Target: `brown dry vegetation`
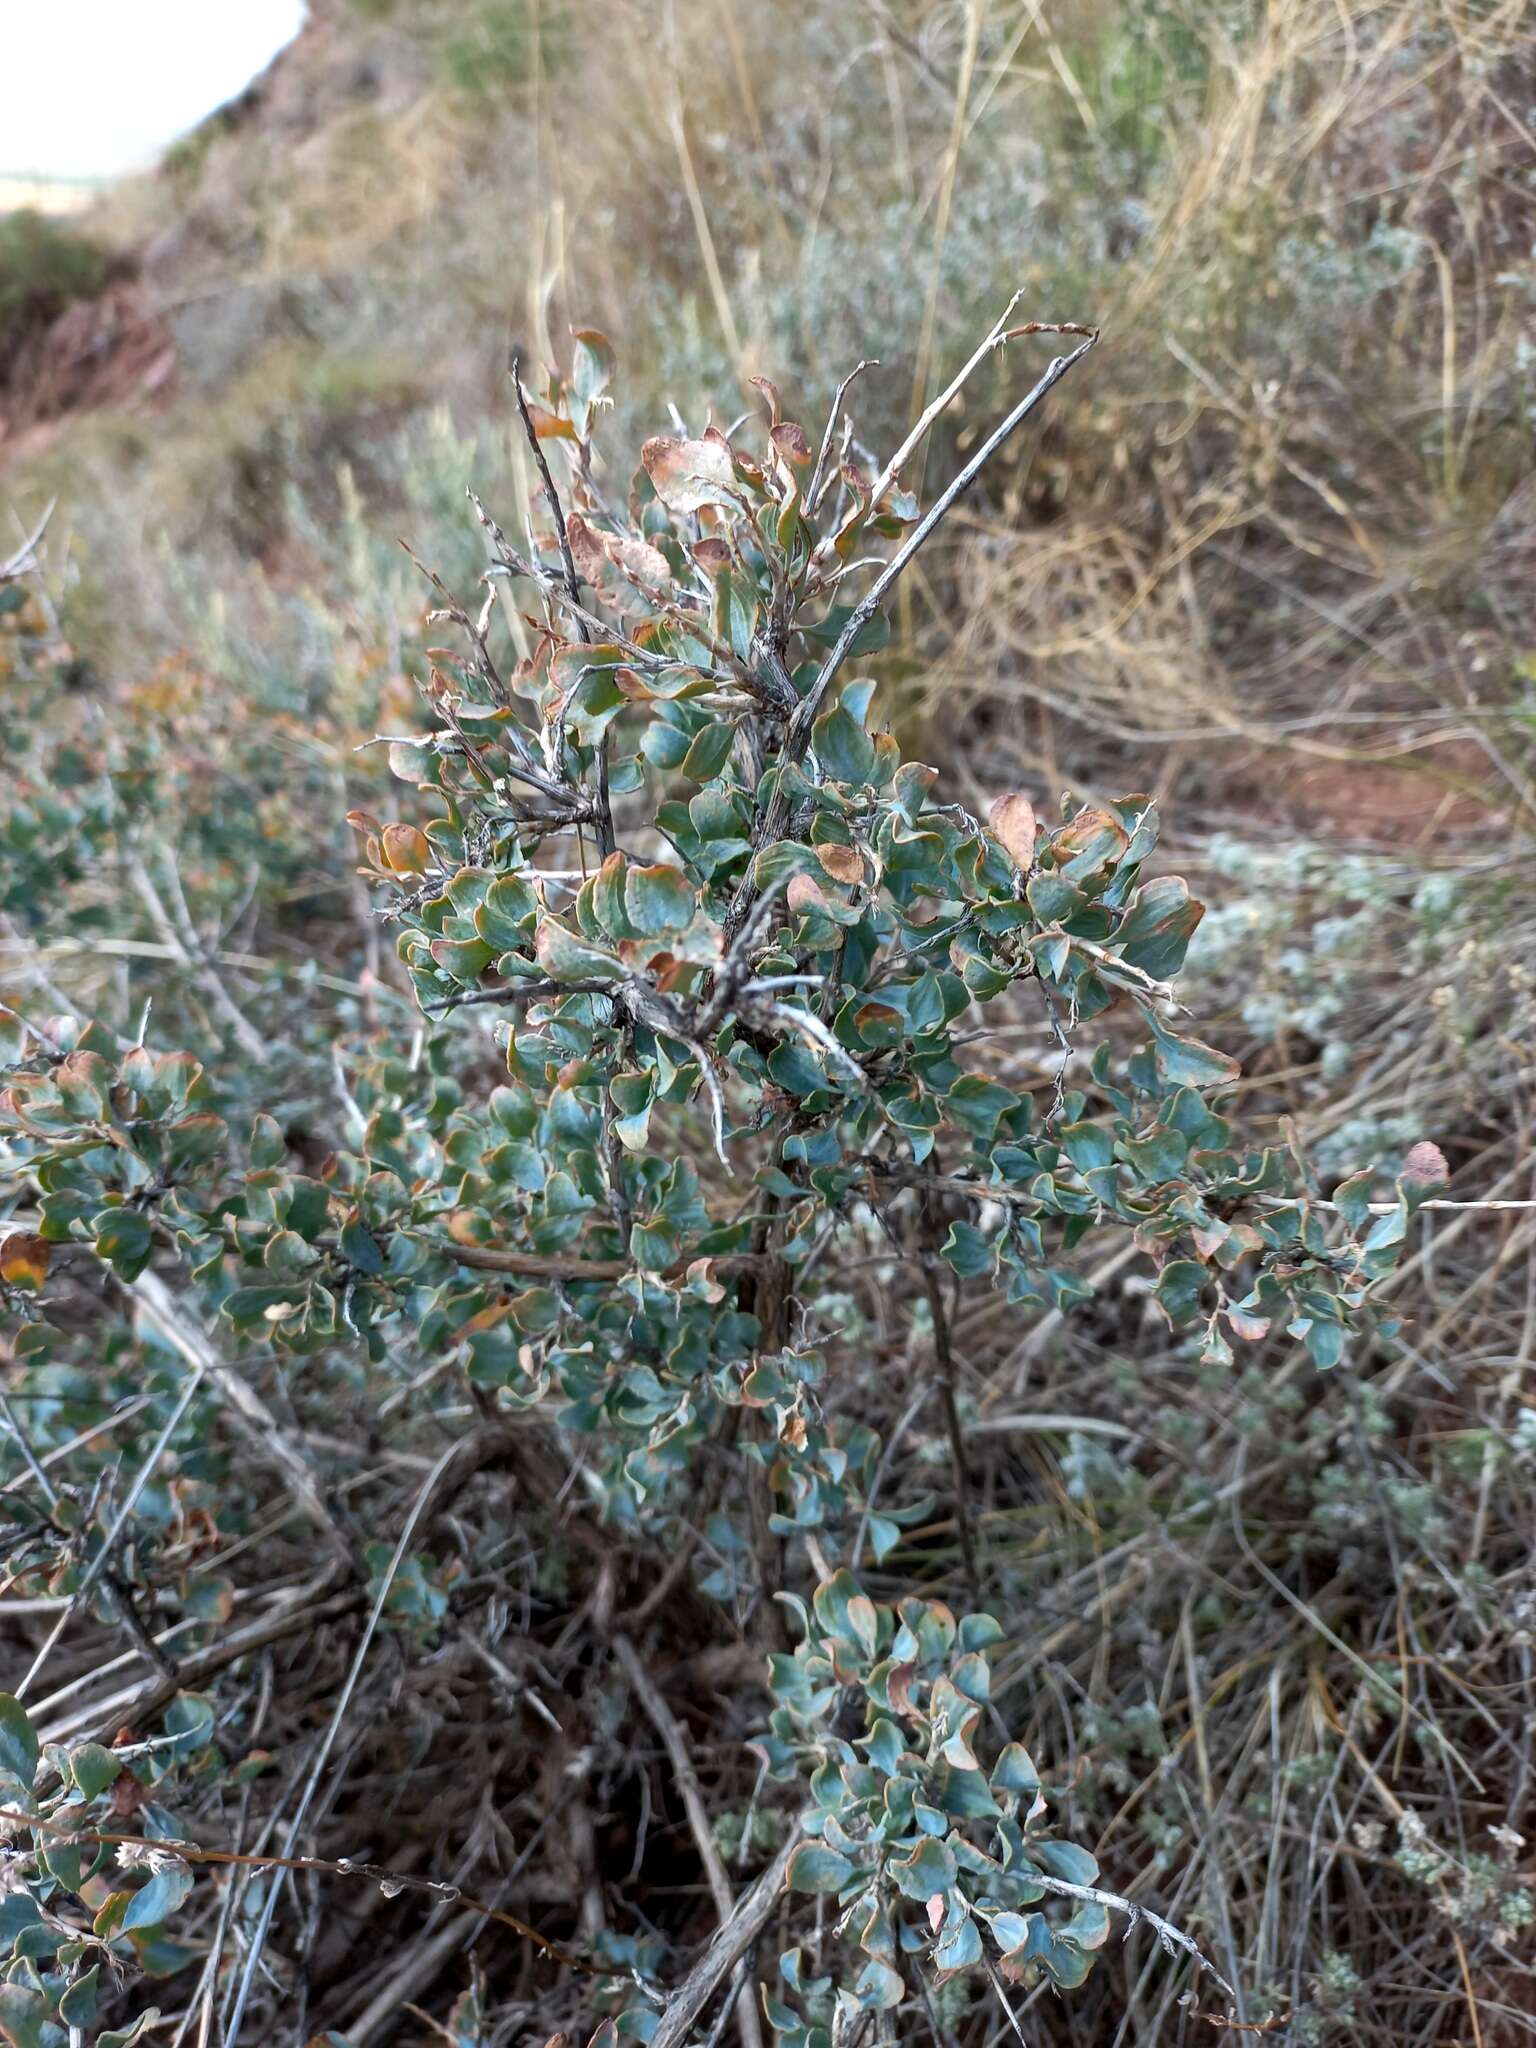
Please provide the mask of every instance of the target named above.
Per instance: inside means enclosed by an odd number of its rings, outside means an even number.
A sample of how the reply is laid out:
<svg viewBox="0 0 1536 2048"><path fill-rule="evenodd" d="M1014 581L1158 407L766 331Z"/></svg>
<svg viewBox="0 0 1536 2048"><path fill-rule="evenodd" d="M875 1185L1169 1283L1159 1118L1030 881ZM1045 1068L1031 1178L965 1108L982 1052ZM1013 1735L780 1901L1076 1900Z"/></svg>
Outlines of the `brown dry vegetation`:
<svg viewBox="0 0 1536 2048"><path fill-rule="evenodd" d="M1173 859L1212 906L1196 965L1202 1032L1245 1059L1244 1105L1332 1177L1429 1135L1447 1152L1456 1196L1535 1198L1536 492L1536 41L1522 0L1083 0L775 0L330 4L266 82L111 208L104 229L136 254L148 313L174 336L176 376L30 444L0 478L22 517L59 490L48 598L104 706L171 729L195 707L223 750L259 721L338 798L295 862L274 805L282 873L243 957L305 953L348 975L361 958L338 819L374 771L352 748L405 704L421 596L390 545L403 530L448 574L465 480L509 499L523 481L507 424L507 353L560 357L573 319L605 325L625 365L617 430L734 414L763 370L813 419L859 355L882 359L854 390L859 440L882 451L1015 288L1025 315L1103 322L1104 342L1046 424L926 554L880 672L888 713L979 807L996 793L1154 789L1171 821ZM1115 1888L1190 1927L1244 1994L1237 2017L1291 2043L1509 2044L1536 2037L1532 1777L1536 1716L1536 1211L1431 1216L1394 1290L1403 1327L1327 1378L1279 1334L1221 1373L1174 1349L1124 1262L1075 1321L1025 1328L983 1295L961 1307L955 1333L990 1566L1011 1630L997 1700ZM314 1838L493 1896L560 1939L658 1929L687 1954L714 1924L667 1760L597 1644L616 1605L645 1638L717 1810L746 1814L762 1695L727 1612L590 1526L540 1471L516 1470L555 1534L453 1584L452 1624L426 1647L405 1637L357 1701L346 1775ZM317 1883L279 1933L262 2039L431 2042L472 1971L483 1972L488 2044L583 2026L580 1984L476 1916ZM404 1396L387 1417L346 1412L347 1389L294 1385L279 1397L325 1482L391 1541L444 1426ZM1145 1931L1113 1942L1081 1994L1025 2002L1029 2042L1187 2044L1220 2039ZM838 1399L898 1439L918 1491L938 1425L908 1408L925 1368L922 1318L886 1270L849 1307ZM300 1745L327 1717L352 1645L345 1611L250 1671L267 1748ZM1009 353L944 421L927 463L930 489L1031 372ZM111 1719L103 1634L59 1661L59 1730ZM507 1480L477 1475L434 1534L438 1556L479 1556ZM1013 2038L986 1994L931 2016L945 2048ZM216 911L244 887L198 854L195 790L168 824ZM254 1530L242 1599L299 1576L297 1545ZM919 1534L938 1591L957 1566L952 1527ZM1023 1022L995 1051L1000 1072L1049 1055Z"/></svg>

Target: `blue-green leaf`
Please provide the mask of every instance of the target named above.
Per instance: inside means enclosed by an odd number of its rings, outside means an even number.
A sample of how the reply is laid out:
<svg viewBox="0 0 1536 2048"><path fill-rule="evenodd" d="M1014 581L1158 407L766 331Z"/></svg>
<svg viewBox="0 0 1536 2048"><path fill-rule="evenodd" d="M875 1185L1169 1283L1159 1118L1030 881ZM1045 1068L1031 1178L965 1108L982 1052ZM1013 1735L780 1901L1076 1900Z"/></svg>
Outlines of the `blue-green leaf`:
<svg viewBox="0 0 1536 2048"><path fill-rule="evenodd" d="M855 1867L849 1859L819 1843L812 1842L801 1845L794 1853L789 1864L786 1879L789 1889L809 1893L837 1893L846 1885L854 1873Z"/></svg>
<svg viewBox="0 0 1536 2048"><path fill-rule="evenodd" d="M15 1697L7 1693L0 1693L0 1769L15 1779L30 1793L40 1754L39 1739L23 1706Z"/></svg>

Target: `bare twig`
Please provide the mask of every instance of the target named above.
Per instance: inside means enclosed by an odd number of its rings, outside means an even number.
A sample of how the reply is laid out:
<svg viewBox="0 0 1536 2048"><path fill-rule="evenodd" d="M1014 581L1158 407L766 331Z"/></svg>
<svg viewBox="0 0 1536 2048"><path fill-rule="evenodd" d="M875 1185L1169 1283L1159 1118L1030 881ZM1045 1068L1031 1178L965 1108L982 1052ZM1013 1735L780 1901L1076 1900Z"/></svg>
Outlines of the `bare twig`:
<svg viewBox="0 0 1536 2048"><path fill-rule="evenodd" d="M342 1729L396 1577L417 1531L435 1501L486 1460L489 1448L503 1440L471 1437L452 1443L438 1459L423 1482L402 1527L392 1555L381 1576L378 1590L328 1723L312 1761L285 1836L283 1858L292 1858L311 1806ZM224 2039L224 2048L237 2048L243 2020L282 1887L284 1868L280 1866L266 1893L257 1926L252 1930L244 1966Z"/></svg>
<svg viewBox="0 0 1536 2048"><path fill-rule="evenodd" d="M159 1275L146 1271L128 1289L143 1320L193 1366L196 1377L209 1376L227 1406L227 1410L256 1454L277 1468L310 1520L321 1530L337 1554L351 1568L358 1568L352 1547L325 1500L308 1463L271 1410L240 1373L228 1364L200 1327L184 1311Z"/></svg>
<svg viewBox="0 0 1536 2048"><path fill-rule="evenodd" d="M520 359L514 357L511 374L514 395L527 440L552 513L569 595L574 606L579 608L581 603L580 582L571 549L562 504L530 412L522 384ZM590 635L585 619L578 610L576 617L577 634L582 643L589 643Z"/></svg>
<svg viewBox="0 0 1536 2048"><path fill-rule="evenodd" d="M82 1846L126 1847L171 1855L190 1865L355 1877L374 1882L390 1897L405 1891L430 1894L444 1904L459 1904L470 1914L508 1926L563 1966L591 1975L612 1975L609 1969L573 1955L515 1915L460 1890L456 1885L356 1859L249 1853L211 1848L183 1839L163 1836L152 1840L134 1835L64 1828L40 1816L0 1808L0 1821L45 1833L53 1839Z"/></svg>
<svg viewBox="0 0 1536 2048"><path fill-rule="evenodd" d="M720 1928L697 1963L668 2001L666 2010L650 2040L650 2048L684 2048L697 2017L717 1987L766 1926L782 1890L789 1863L803 1836L803 1825L797 1820L773 1861L737 1903L728 1921Z"/></svg>
<svg viewBox="0 0 1536 2048"><path fill-rule="evenodd" d="M790 725L785 748L792 759L800 759L809 744L812 728L833 682L857 636L875 615L901 574L992 458L1055 385L1096 344L1097 334L1093 333L1067 356L1054 358L1034 387L991 433L929 509L851 613Z"/></svg>
<svg viewBox="0 0 1536 2048"><path fill-rule="evenodd" d="M271 1058L272 1046L255 1029L233 1001L194 932L182 933L168 910L142 858L135 855L129 866L130 875L162 942L208 996L228 1027L244 1056L263 1066Z"/></svg>
<svg viewBox="0 0 1536 2048"><path fill-rule="evenodd" d="M920 445L929 430L988 356L1011 340L1036 333L1075 334L1087 337L1090 346L1097 337L1097 331L1079 324L1030 322L1011 327L1009 321L1023 294L1022 289L1014 294L996 323L948 385L929 403L895 453L891 456L872 488L871 503L876 506L896 481L902 469Z"/></svg>
<svg viewBox="0 0 1536 2048"><path fill-rule="evenodd" d="M1143 1920L1152 1928L1163 1951L1170 1956L1181 1950L1206 1971L1229 1997L1236 1999L1236 1991L1189 1935L1148 1908L1120 1895L1097 1887L1081 1886L1032 1870L1029 1875L1029 1882L1052 1894L1076 1899L1125 1914L1133 1926Z"/></svg>
<svg viewBox="0 0 1536 2048"><path fill-rule="evenodd" d="M620 1279L634 1270L632 1260L585 1258L573 1255L522 1253L485 1246L464 1246L424 1232L417 1233L441 1253L462 1265L482 1270L535 1278L567 1279L575 1282ZM718 1271L749 1271L765 1263L765 1255L749 1252L713 1254L708 1263ZM679 1279L686 1271L686 1262L680 1262L655 1277Z"/></svg>
<svg viewBox="0 0 1536 2048"><path fill-rule="evenodd" d="M180 1675L176 1663L149 1630L137 1608L132 1591L118 1573L108 1568L102 1575L114 1612L131 1643L162 1677L179 1683ZM59 1494L18 1419L4 1390L0 1387L0 1417L6 1424L30 1473L51 1510L59 1505ZM66 1622L72 1602L66 1601L64 1615Z"/></svg>
<svg viewBox="0 0 1536 2048"><path fill-rule="evenodd" d="M948 1317L931 1249L925 1247L919 1254L918 1265L932 1320L935 1379L943 1409L949 1442L955 1498L956 1522L967 1592L973 1608L981 1605L981 1588L974 1537L968 1466L955 1392L955 1368Z"/></svg>
<svg viewBox="0 0 1536 2048"><path fill-rule="evenodd" d="M14 581L38 567L37 552L57 505L57 498L51 500L32 530L9 557L0 561L0 585Z"/></svg>
<svg viewBox="0 0 1536 2048"><path fill-rule="evenodd" d="M878 366L879 359L861 359L843 378L837 387L827 419L810 480L805 490L803 500L807 507L815 507L826 468L828 459L847 393L853 383L866 369Z"/></svg>
<svg viewBox="0 0 1536 2048"><path fill-rule="evenodd" d="M15 1688L15 1698L23 1699L92 1588L108 1570L117 1543L163 1453L173 1437L202 1382L207 1367L199 1366L188 1376L171 1413L139 1469L117 1513L69 1600L22 1680Z"/></svg>
<svg viewBox="0 0 1536 2048"><path fill-rule="evenodd" d="M663 1741L722 1928L728 1927L736 1908L736 1900L716 1843L705 1803L682 1728L628 1637L620 1635L614 1641L615 1653L634 1694ZM735 2001L743 2048L761 2048L762 2034L758 2011L751 1991L744 1986Z"/></svg>

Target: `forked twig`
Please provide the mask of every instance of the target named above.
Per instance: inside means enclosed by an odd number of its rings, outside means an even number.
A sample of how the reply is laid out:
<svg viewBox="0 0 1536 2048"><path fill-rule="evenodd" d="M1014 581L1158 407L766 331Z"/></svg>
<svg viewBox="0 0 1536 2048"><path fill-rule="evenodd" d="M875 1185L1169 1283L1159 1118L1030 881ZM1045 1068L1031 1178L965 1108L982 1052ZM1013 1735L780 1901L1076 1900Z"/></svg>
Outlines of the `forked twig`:
<svg viewBox="0 0 1536 2048"><path fill-rule="evenodd" d="M36 551L43 538L57 505L55 497L48 504L32 531L24 537L17 549L7 558L0 561L0 585L16 580L38 567Z"/></svg>
<svg viewBox="0 0 1536 2048"><path fill-rule="evenodd" d="M563 1966L591 1975L612 1975L611 1969L573 1955L515 1915L472 1896L450 1882L431 1879L357 1859L249 1853L205 1847L189 1840L171 1837L148 1838L127 1834L65 1828L40 1816L0 1808L0 1822L41 1832L58 1841L81 1846L112 1846L148 1851L197 1866L358 1877L375 1882L388 1898L404 1891L429 1894L444 1905L458 1904L468 1912L505 1924Z"/></svg>
<svg viewBox="0 0 1536 2048"><path fill-rule="evenodd" d="M914 453L935 421L939 418L983 361L996 349L1017 338L1036 333L1075 334L1097 340L1097 330L1075 323L1028 322L1010 327L1008 323L1024 292L1016 292L991 330L948 385L928 405L878 477L872 489L871 502L876 507L894 483L905 463Z"/></svg>
<svg viewBox="0 0 1536 2048"><path fill-rule="evenodd" d="M1236 1999L1236 1991L1189 1935L1151 1910L1121 1895L1096 1887L1078 1885L1031 1870L1029 1882L1052 1894L1073 1898L1125 1914L1133 1928L1141 1920L1152 1928L1163 1952L1171 1956L1181 1950L1206 1971L1230 1998Z"/></svg>
<svg viewBox="0 0 1536 2048"><path fill-rule="evenodd" d="M991 459L1061 378L1097 343L1097 333L1093 333L1067 356L1054 358L1038 382L991 433L936 500L851 613L789 727L784 751L791 760L799 760L808 748L813 727L833 681L858 636L877 612L901 574Z"/></svg>
<svg viewBox="0 0 1536 2048"><path fill-rule="evenodd" d="M822 436L811 478L803 494L803 503L809 508L814 508L817 502L829 455L848 390L859 375L867 369L878 366L879 359L860 359L838 384Z"/></svg>

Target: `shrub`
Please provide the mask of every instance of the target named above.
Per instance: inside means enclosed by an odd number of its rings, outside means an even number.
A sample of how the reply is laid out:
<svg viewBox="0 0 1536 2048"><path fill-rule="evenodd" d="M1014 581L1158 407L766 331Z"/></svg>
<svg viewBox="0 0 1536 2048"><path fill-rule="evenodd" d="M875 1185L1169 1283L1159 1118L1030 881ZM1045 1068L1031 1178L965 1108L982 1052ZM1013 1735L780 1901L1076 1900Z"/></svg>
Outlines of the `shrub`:
<svg viewBox="0 0 1536 2048"><path fill-rule="evenodd" d="M925 516L898 480L836 459L837 413L816 447L766 381L757 437L656 435L623 489L596 466L614 356L593 330L523 413L543 488L526 552L473 500L490 558L472 603L432 574L435 599L418 731L379 735L404 794L397 815L351 814L418 1013L414 1048L387 1027L332 1093L333 1044L320 1030L277 1067L143 851L155 788L106 806L89 758L64 782L35 757L6 825L22 854L45 861L76 806L81 858L123 859L197 999L242 1059L161 1050L108 1022L18 1013L0 1127L25 1205L0 1261L17 1354L61 1402L87 1354L49 1294L56 1265L89 1253L150 1325L88 1342L96 1367L179 1388L144 1481L206 1374L232 1389L259 1456L277 1460L370 1613L341 1701L381 1624L431 1635L449 1609L445 1568L411 1541L433 1485L448 1470L519 1453L546 1476L572 1440L599 1529L661 1548L713 1483L706 1596L750 1610L776 1701L756 1748L766 1777L789 1788L780 1854L733 1914L688 1996L718 1995L780 1886L838 1902L828 1973L787 1952L767 2018L792 2043L966 1982L1079 1984L1120 1907L1088 1851L1049 1832L1038 1770L992 1706L987 1544L968 1485L948 1290L979 1281L1020 1309L1067 1311L1093 1295L1072 1257L1090 1226L1114 1223L1153 1265L1152 1302L1213 1371L1277 1325L1327 1368L1340 1360L1444 1161L1420 1145L1386 1202L1359 1173L1319 1204L1290 1152L1253 1146L1217 1105L1236 1063L1188 1033L1171 990L1202 912L1179 877L1154 872L1157 808L1140 794L1038 816L1022 792L1001 792L983 824L879 726L875 681L884 599L964 486L1091 345L1059 359ZM18 1884L7 2025L89 2024L100 1962L133 1954L151 1972L185 1959L165 1929L203 1859L155 1797L234 1789L266 1761L215 1742L216 1712L184 1674L165 1691L166 1735L123 1749L41 1739L21 1701L0 1703L0 1760ZM357 1555L274 1417L221 1353L360 1385L404 1347L461 1376L477 1424L439 1459L398 1544ZM828 1384L852 1267L883 1250L919 1276L948 1448L949 1550L932 1548L933 1501L884 1497L882 1439ZM131 1558L116 1549L135 1510L55 1492L38 1464L42 1498L12 1560L18 1578L127 1619L172 1520L144 1506ZM1068 1063L1038 1093L986 1073L969 1051L976 1021L1014 994L1038 1005ZM655 1950L612 1937L579 1966L606 1978L595 2005L643 2036L656 2024L631 1970L659 1971ZM179 1514L230 1507L243 1477L190 1461ZM944 1563L978 1609L959 1621L923 1584ZM193 1629L228 1618L199 1583ZM252 1937L237 2012L256 1971L266 1920ZM863 1591L868 1571L903 1589L880 1603ZM697 2003L660 2023L683 2039Z"/></svg>
<svg viewBox="0 0 1536 2048"><path fill-rule="evenodd" d="M0 216L0 376L32 337L50 325L71 303L99 292L107 280L110 264L103 248L79 231L33 209L25 208Z"/></svg>

